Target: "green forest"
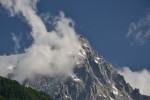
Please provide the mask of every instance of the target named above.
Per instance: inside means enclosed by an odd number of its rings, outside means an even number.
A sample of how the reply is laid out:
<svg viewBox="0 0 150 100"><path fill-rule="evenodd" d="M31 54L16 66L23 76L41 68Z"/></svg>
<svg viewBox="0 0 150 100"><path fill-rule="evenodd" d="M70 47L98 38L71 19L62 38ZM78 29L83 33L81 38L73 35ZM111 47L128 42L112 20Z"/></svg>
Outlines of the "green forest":
<svg viewBox="0 0 150 100"><path fill-rule="evenodd" d="M24 86L19 84L17 81L8 79L0 76L0 100L53 100L53 98L46 94L42 92L35 90L31 88L27 87Z"/></svg>

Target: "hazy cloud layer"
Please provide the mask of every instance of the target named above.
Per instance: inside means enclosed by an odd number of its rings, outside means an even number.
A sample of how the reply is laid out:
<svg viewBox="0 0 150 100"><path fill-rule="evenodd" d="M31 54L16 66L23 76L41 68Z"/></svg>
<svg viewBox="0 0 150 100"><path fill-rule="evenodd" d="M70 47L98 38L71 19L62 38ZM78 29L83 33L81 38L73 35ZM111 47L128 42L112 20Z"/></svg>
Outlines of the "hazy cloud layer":
<svg viewBox="0 0 150 100"><path fill-rule="evenodd" d="M126 81L127 82L134 88L139 88L141 93L147 95L149 95L150 97L150 89L149 85L150 81L150 72L149 71L145 69L140 71L132 71L127 67L125 67L121 70L119 70L119 73L124 76L124 77Z"/></svg>
<svg viewBox="0 0 150 100"><path fill-rule="evenodd" d="M127 37L129 37L133 39L132 45L133 44L143 45L144 44L150 40L150 13L148 13L147 16L141 19L136 23L134 23L134 22L130 24L129 29L127 35Z"/></svg>
<svg viewBox="0 0 150 100"><path fill-rule="evenodd" d="M32 31L30 33L33 38L34 41L32 45L27 49L26 49L24 54L19 54L7 56L0 56L0 75L5 76L9 73L13 73L17 75L15 79L21 82L23 80L28 77L30 77L35 73L39 73L43 75L49 75L53 76L57 74L58 75L67 75L71 73L72 73L73 69L75 66L77 59L78 52L81 47L81 45L79 41L73 25L74 23L70 18L66 18L62 11L60 15L55 18L54 25L54 30L48 32L44 23L41 17L40 17L36 14L37 10L36 7L36 3L40 0L0 0L0 4L6 9L10 12L11 17L18 15L24 16L23 17L28 25L29 25ZM17 36L13 35L13 39L19 47ZM12 70L15 69L15 71Z"/></svg>

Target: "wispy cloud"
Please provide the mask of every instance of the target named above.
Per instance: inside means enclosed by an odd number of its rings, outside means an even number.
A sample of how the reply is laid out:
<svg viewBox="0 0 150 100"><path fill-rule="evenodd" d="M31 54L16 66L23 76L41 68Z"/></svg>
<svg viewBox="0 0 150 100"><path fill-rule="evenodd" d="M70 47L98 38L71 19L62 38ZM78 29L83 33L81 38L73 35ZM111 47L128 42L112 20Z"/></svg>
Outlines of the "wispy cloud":
<svg viewBox="0 0 150 100"><path fill-rule="evenodd" d="M15 45L15 49L14 47L15 51L15 53L17 53L21 46L20 45L20 38L18 37L13 33L12 34L12 39Z"/></svg>
<svg viewBox="0 0 150 100"><path fill-rule="evenodd" d="M46 27L41 17L37 15L36 3L40 0L0 0L0 3L3 7L9 11L12 17L18 15L23 17L28 25L29 25L31 29L30 33L33 39L33 43L29 48L24 51L26 52L22 54L18 54L7 56L0 56L0 75L5 76L9 73L13 73L17 75L13 78L21 82L22 81L27 78L32 76L34 73L38 73L44 75L48 75L52 76L59 75L64 76L69 74L72 73L74 66L75 68L76 60L78 60L74 58L78 55L78 52L81 47L81 45L78 39L78 36L73 26L69 25L74 23L71 18L66 18L63 12L61 12L59 16L55 17L55 19L53 23L54 25L54 29L49 32ZM16 38L14 34L13 39L16 42L18 42L17 37ZM15 71L12 70L14 67Z"/></svg>
<svg viewBox="0 0 150 100"><path fill-rule="evenodd" d="M147 16L141 19L136 23L134 22L130 24L128 32L126 36L129 38L132 38L133 39L132 44L135 44L142 45L146 43L150 40L150 13L149 13L146 15Z"/></svg>
<svg viewBox="0 0 150 100"><path fill-rule="evenodd" d="M127 67L125 67L121 70L119 70L119 73L124 76L124 77L126 81L127 82L134 88L139 88L141 93L147 95L149 95L150 97L150 89L149 85L150 81L150 72L148 70L144 69L140 71L132 71Z"/></svg>

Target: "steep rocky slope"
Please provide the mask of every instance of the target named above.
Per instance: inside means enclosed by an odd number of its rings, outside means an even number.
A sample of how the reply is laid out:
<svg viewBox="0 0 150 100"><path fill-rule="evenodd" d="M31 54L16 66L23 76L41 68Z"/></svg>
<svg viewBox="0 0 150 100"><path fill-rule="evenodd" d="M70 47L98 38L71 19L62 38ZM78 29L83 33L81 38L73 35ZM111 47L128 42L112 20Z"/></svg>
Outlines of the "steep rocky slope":
<svg viewBox="0 0 150 100"><path fill-rule="evenodd" d="M81 36L80 39L82 46L82 48L79 53L79 56L82 63L78 63L78 61L74 70L74 74L69 75L65 81L60 81L60 78L37 75L36 76L34 80L27 80L23 83L27 86L29 86L35 89L43 91L51 95L57 100L107 100L150 100L150 97L146 96L140 94L138 89L133 89L129 84L125 82L124 78L120 75L114 67L102 57L100 56L93 50L88 41L85 37Z"/></svg>

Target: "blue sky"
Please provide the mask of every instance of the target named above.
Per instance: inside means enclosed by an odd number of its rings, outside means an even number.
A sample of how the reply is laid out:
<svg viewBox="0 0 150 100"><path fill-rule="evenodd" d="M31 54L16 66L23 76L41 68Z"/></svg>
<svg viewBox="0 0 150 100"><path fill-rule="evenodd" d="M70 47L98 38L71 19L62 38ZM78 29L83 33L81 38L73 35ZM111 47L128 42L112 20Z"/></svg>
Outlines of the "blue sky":
<svg viewBox="0 0 150 100"><path fill-rule="evenodd" d="M117 67L127 66L134 70L137 70L145 68L149 69L150 63L149 58L150 60L150 40L149 42L150 37L144 38L145 42L141 44L135 41L135 36L131 36L127 37L129 30L130 25L134 22L135 24L140 23L140 19L146 18L150 11L150 0L123 0L125 1L117 0L80 0L45 0L41 0L38 4L38 14L40 15L44 13L48 13L52 16L57 16L61 10L64 12L66 16L71 18L75 21L76 25L76 31L81 34L87 37L94 49L101 55L110 62ZM10 17L8 13L4 9L0 7L0 54L8 54L15 53L15 48L14 50L15 45L12 39L12 32L21 38L20 45L21 43L21 48L19 48L19 52L23 52L23 49L28 47L31 43L31 38L28 33L31 29L29 27L23 20L19 20L22 18L16 17ZM144 32L145 28L150 28L149 25L144 25L144 27L140 27L140 31L143 30Z"/></svg>

